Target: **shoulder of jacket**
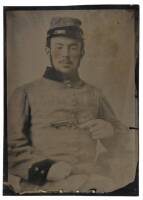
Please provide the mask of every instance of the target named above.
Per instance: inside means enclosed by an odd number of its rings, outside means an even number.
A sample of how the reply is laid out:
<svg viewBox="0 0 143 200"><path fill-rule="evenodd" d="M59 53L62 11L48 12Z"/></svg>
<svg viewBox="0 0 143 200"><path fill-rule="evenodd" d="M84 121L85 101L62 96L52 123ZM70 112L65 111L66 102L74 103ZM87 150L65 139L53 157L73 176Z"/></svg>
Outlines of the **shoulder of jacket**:
<svg viewBox="0 0 143 200"><path fill-rule="evenodd" d="M20 91L18 92L22 91L20 92L26 92L30 89L32 89L36 87L40 87L38 86L42 85L43 81L42 77L41 79L38 79L31 82L26 83L16 88L15 91Z"/></svg>
<svg viewBox="0 0 143 200"><path fill-rule="evenodd" d="M102 90L101 88L96 87L96 86L86 82L84 82L85 84L85 86L89 92L90 90L91 92L96 94L100 96L102 96L103 95Z"/></svg>
<svg viewBox="0 0 143 200"><path fill-rule="evenodd" d="M19 96L23 97L26 96L29 90L30 89L35 87L35 86L40 84L42 80L43 79L38 79L40 80L31 81L33 82L26 83L20 86L19 86L16 88L14 90L10 96L10 100L12 97L21 97Z"/></svg>

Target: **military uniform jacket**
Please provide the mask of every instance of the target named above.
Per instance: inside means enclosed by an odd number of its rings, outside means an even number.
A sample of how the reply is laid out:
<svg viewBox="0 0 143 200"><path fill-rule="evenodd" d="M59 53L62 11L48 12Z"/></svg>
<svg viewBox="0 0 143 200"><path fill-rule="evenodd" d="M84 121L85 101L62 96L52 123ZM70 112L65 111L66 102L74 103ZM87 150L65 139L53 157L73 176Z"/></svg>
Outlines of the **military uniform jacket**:
<svg viewBox="0 0 143 200"><path fill-rule="evenodd" d="M50 159L56 161L65 161L77 166L78 172L80 172L80 167L82 163L82 173L89 174L99 174L113 178L116 183L115 189L132 181L133 181L134 164L133 163L134 155L131 154L129 159L127 159L126 154L128 150L126 145L129 135L127 128L118 121L111 107L105 98L98 89L85 83L80 80L75 84L65 80L65 82L57 80L45 76L40 79L16 89L9 102L8 109L8 133L9 161L8 165L9 169L9 173L24 178L27 176L28 170L33 163L46 159ZM79 124L93 119L103 119L111 123L114 129L114 135L108 138L104 138L99 140L93 140L88 130L79 129ZM127 176L125 170L126 167L131 168L131 173ZM121 165L118 167L118 162ZM126 162L121 162L127 160ZM85 168L83 167L85 163Z"/></svg>

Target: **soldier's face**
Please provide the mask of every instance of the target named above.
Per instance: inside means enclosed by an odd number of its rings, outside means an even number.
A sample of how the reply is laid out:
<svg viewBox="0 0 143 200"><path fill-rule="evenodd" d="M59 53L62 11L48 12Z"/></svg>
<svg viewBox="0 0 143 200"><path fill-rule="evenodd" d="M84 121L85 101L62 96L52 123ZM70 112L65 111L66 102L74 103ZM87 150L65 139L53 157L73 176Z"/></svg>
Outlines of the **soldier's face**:
<svg viewBox="0 0 143 200"><path fill-rule="evenodd" d="M83 51L81 46L81 42L71 38L61 36L59 37L55 37L51 38L50 48L51 62L54 67L59 71L63 73L68 74L76 72L80 64L80 61L83 53L81 52Z"/></svg>

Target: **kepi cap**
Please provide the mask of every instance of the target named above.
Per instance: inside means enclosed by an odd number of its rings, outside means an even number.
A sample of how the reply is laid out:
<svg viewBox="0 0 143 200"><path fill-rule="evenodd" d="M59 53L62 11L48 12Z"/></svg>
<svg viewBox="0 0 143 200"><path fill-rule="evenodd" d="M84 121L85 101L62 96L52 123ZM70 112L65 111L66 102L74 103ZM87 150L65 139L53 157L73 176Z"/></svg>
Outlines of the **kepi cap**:
<svg viewBox="0 0 143 200"><path fill-rule="evenodd" d="M51 39L50 38L52 37L61 36L69 37L81 40L83 39L83 32L81 28L80 29L81 23L81 21L80 20L76 18L66 17L53 17L50 24L50 27L47 33L47 38Z"/></svg>
<svg viewBox="0 0 143 200"><path fill-rule="evenodd" d="M50 29L58 28L70 26L78 27L79 28L81 24L81 21L80 20L76 18L66 17L53 17L50 24Z"/></svg>

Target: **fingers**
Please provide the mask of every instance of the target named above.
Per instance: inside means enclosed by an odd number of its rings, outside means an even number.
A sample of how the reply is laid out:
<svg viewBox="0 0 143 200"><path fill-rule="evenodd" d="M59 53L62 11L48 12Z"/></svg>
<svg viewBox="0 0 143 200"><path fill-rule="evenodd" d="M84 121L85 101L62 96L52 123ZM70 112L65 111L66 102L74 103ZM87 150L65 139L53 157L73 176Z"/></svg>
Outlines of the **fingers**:
<svg viewBox="0 0 143 200"><path fill-rule="evenodd" d="M68 176L71 172L72 168L72 166L66 162L62 161L60 162L59 162L53 165L50 169L48 173L48 180L52 181L56 181L61 180Z"/></svg>
<svg viewBox="0 0 143 200"><path fill-rule="evenodd" d="M90 128L89 126L89 131L92 132L97 132L101 130L102 129L104 129L105 125L104 124L96 123L95 121L94 126L93 124Z"/></svg>
<svg viewBox="0 0 143 200"><path fill-rule="evenodd" d="M94 133L92 133L92 138L95 139L100 139L106 137L107 137L106 133L101 131Z"/></svg>
<svg viewBox="0 0 143 200"><path fill-rule="evenodd" d="M84 128L88 129L91 134L92 138L95 139L100 139L105 137L109 137L109 136L113 135L113 129L112 125L108 122L104 120L100 119L92 119L94 120L90 120L79 125L81 126L78 127L83 128Z"/></svg>
<svg viewBox="0 0 143 200"><path fill-rule="evenodd" d="M109 137L113 135L114 134L113 127L111 126L105 126L104 128L102 127L98 129L98 128L93 129L93 127L90 131L92 135L92 138L95 139L99 139Z"/></svg>
<svg viewBox="0 0 143 200"><path fill-rule="evenodd" d="M95 121L97 120L93 119L91 120L90 120L80 124L79 127L82 128L88 128L94 126L96 122Z"/></svg>
<svg viewBox="0 0 143 200"><path fill-rule="evenodd" d="M105 123L109 123L104 120L100 119L92 119L90 120L89 120L85 122L80 124L79 127L82 128L94 128L95 126L99 128L105 126Z"/></svg>

